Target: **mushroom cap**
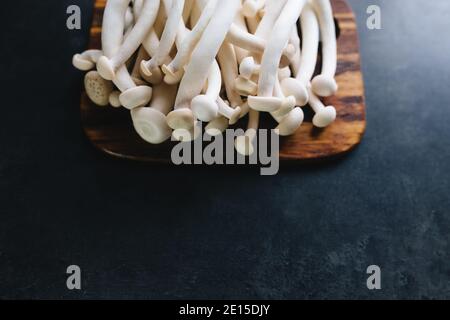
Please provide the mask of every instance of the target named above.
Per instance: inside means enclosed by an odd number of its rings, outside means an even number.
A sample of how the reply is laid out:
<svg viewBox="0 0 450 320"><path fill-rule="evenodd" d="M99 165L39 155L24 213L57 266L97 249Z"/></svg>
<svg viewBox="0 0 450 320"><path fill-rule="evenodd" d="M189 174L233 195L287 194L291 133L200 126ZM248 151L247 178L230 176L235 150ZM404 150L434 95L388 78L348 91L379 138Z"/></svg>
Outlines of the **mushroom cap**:
<svg viewBox="0 0 450 320"><path fill-rule="evenodd" d="M119 97L121 104L126 108L131 110L137 107L141 107L147 105L150 101L152 97L152 88L148 86L138 86L129 89L123 92Z"/></svg>
<svg viewBox="0 0 450 320"><path fill-rule="evenodd" d="M157 85L162 83L163 79L163 75L160 68L158 67L154 69L153 69L151 73L151 75L143 74L145 73L141 71L143 70L139 70L139 72L142 78L147 82L153 85Z"/></svg>
<svg viewBox="0 0 450 320"><path fill-rule="evenodd" d="M252 18L256 17L259 11L259 9L257 1L253 0L248 0L244 1L241 12L247 18Z"/></svg>
<svg viewBox="0 0 450 320"><path fill-rule="evenodd" d="M322 97L328 97L334 95L335 95L338 90L338 86L334 78L328 77L324 75L318 75L313 79L311 84L313 92Z"/></svg>
<svg viewBox="0 0 450 320"><path fill-rule="evenodd" d="M250 107L254 110L262 112L274 112L280 109L282 106L285 99L274 97L265 97L253 96L249 96L248 99L248 103Z"/></svg>
<svg viewBox="0 0 450 320"><path fill-rule="evenodd" d="M210 97L206 95L198 95L193 99L191 103L191 107L192 111L197 119L204 122L208 122L214 120L218 115L218 107L217 102Z"/></svg>
<svg viewBox="0 0 450 320"><path fill-rule="evenodd" d="M320 109L320 111L314 116L313 121L314 126L318 127L319 128L324 128L328 126L335 121L337 116L336 109L332 106L327 106L327 107Z"/></svg>
<svg viewBox="0 0 450 320"><path fill-rule="evenodd" d="M95 63L92 61L88 59L87 59L80 54L75 54L73 57L72 62L73 66L79 70L83 71L87 71L91 70L95 67Z"/></svg>
<svg viewBox="0 0 450 320"><path fill-rule="evenodd" d="M184 142L190 142L195 140L200 136L202 131L201 131L200 127L194 124L194 126L190 129L175 129L172 134L173 139L177 141Z"/></svg>
<svg viewBox="0 0 450 320"><path fill-rule="evenodd" d="M254 73L256 68L256 65L253 57L251 56L244 58L241 62L239 66L239 72L240 76L246 79L250 79Z"/></svg>
<svg viewBox="0 0 450 320"><path fill-rule="evenodd" d="M302 124L304 120L304 113L302 109L298 107L292 110L287 116L283 118L277 127L280 136L288 136L294 134L297 130Z"/></svg>
<svg viewBox="0 0 450 320"><path fill-rule="evenodd" d="M86 93L91 100L97 105L102 106L107 106L109 103L109 96L113 90L113 86L111 82L103 79L97 71L89 71L85 76L84 82L85 86Z"/></svg>
<svg viewBox="0 0 450 320"><path fill-rule="evenodd" d="M229 124L229 120L226 118L222 116L219 117L211 121L205 128L205 132L212 137L217 136L221 134L228 128Z"/></svg>
<svg viewBox="0 0 450 320"><path fill-rule="evenodd" d="M180 82L184 74L184 70L182 69L181 69L177 72L175 72L165 64L163 64L161 68L162 68L162 71L165 75L164 80L167 84L172 85L174 85Z"/></svg>
<svg viewBox="0 0 450 320"><path fill-rule="evenodd" d="M180 129L190 130L195 124L195 118L191 109L187 108L182 108L174 110L167 115L167 123L171 128L175 130Z"/></svg>
<svg viewBox="0 0 450 320"><path fill-rule="evenodd" d="M149 143L154 144L158 144L162 143L170 138L172 132L171 128L167 125L166 118L162 113L152 108L145 107L141 108L136 108L131 111L132 118L134 127L136 131L142 139Z"/></svg>
<svg viewBox="0 0 450 320"><path fill-rule="evenodd" d="M294 78L285 78L281 83L282 90L285 95L287 96L291 96L295 97L296 103L296 105L300 106L304 106L308 103L309 97L308 91L304 84L300 81Z"/></svg>
<svg viewBox="0 0 450 320"><path fill-rule="evenodd" d="M103 57L100 57L97 63L97 70L102 77L107 80L113 80L115 77L115 72L114 67L110 59L109 59L105 56L101 56Z"/></svg>
<svg viewBox="0 0 450 320"><path fill-rule="evenodd" d="M122 104L120 102L120 96L121 92L119 91L113 91L109 96L109 103L112 107L117 108L122 107Z"/></svg>
<svg viewBox="0 0 450 320"><path fill-rule="evenodd" d="M234 110L234 111L229 120L229 124L232 125L236 124L240 119L242 111L241 107L236 107Z"/></svg>
<svg viewBox="0 0 450 320"><path fill-rule="evenodd" d="M253 154L254 153L254 149L253 142L248 135L244 135L236 138L235 143L235 148L238 153L244 156L249 156Z"/></svg>
<svg viewBox="0 0 450 320"><path fill-rule="evenodd" d="M235 80L235 89L240 95L245 96L256 95L258 90L258 85L254 82L250 80L240 76Z"/></svg>

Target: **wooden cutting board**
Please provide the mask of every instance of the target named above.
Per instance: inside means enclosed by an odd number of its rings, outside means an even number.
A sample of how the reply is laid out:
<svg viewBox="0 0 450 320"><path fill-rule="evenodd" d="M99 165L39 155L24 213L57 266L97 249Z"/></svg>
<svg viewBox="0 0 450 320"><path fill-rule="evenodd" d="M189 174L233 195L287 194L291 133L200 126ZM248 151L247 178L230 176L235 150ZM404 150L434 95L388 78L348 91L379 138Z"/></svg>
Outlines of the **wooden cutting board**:
<svg viewBox="0 0 450 320"><path fill-rule="evenodd" d="M311 122L312 114L309 107L305 108L305 122L295 135L281 139L280 152L280 160L285 161L307 161L324 159L343 155L351 151L361 142L366 126L364 87L360 61L359 44L356 21L353 13L346 0L331 0L338 28L338 60L337 81L339 85L339 91L336 96L325 99L326 105L334 105L338 114L336 122L326 129L320 129L314 128ZM134 160L150 162L169 162L173 143L169 142L159 145L152 145L145 142L135 133L129 111L110 107L98 107L91 102L84 91L81 98L81 116L83 129L88 138L96 148L112 156ZM89 44L90 49L101 49L101 31L102 17L106 0L96 0ZM275 128L275 123L268 117L263 116L262 127ZM245 128L245 122L240 122L238 126Z"/></svg>

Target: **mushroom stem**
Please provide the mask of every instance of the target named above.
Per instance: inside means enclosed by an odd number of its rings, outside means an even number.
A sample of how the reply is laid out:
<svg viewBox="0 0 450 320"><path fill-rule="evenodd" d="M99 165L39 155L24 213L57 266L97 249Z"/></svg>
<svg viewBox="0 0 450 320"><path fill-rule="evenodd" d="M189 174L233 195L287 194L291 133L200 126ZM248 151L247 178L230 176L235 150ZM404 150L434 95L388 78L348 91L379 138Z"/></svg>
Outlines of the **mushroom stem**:
<svg viewBox="0 0 450 320"><path fill-rule="evenodd" d="M255 140L257 135L257 131L259 127L260 115L258 111L254 110L250 110L249 115L249 119L247 129L244 135L236 138L235 144L235 148L238 153L245 156L249 156L253 154L255 150L253 144Z"/></svg>
<svg viewBox="0 0 450 320"><path fill-rule="evenodd" d="M132 30L115 53L111 58L104 56L100 58L97 64L98 71L105 79L112 80L115 78L115 74L118 68L125 64L126 61L134 54L145 37L154 24L156 20L160 4L160 0L146 0L135 25ZM117 15L121 14L120 10L117 14L114 14L114 23L119 18L124 19ZM122 0L123 3L129 4L131 0ZM109 13L105 8L105 14ZM106 20L111 17L105 16ZM117 0L108 0L112 2Z"/></svg>
<svg viewBox="0 0 450 320"><path fill-rule="evenodd" d="M257 36L242 30L239 26L233 24L228 32L226 40L236 46L255 53L258 54L263 54L266 48L267 44L266 40ZM297 50L292 45L287 45L283 50L282 54L290 60Z"/></svg>
<svg viewBox="0 0 450 320"><path fill-rule="evenodd" d="M216 100L218 99L221 89L222 82L221 73L218 63L215 60L211 67L208 78L207 83L207 89L205 95L199 95L194 98L191 103L191 108L194 115L197 119L204 122L208 122L214 120L218 115L218 106Z"/></svg>
<svg viewBox="0 0 450 320"><path fill-rule="evenodd" d="M83 52L84 53L74 55L72 61L73 65L79 70L84 71L88 71L94 69L96 64L98 60L103 54L101 50L87 50Z"/></svg>
<svg viewBox="0 0 450 320"><path fill-rule="evenodd" d="M295 107L296 103L295 99L285 99L285 97L278 79L277 79L275 88L274 92L276 96L286 101L280 109L276 112L271 113L274 119L279 123L276 128L280 136L288 136L294 134L302 124L304 119L304 113L302 109L298 107Z"/></svg>
<svg viewBox="0 0 450 320"><path fill-rule="evenodd" d="M168 125L174 129L191 129L194 125L192 110L189 108L191 100L201 92L209 73L210 69L232 23L241 5L241 0L228 0L218 2L214 15L204 32L201 38L192 54L189 64L187 65L185 74L181 82L175 104L175 110L168 115Z"/></svg>
<svg viewBox="0 0 450 320"><path fill-rule="evenodd" d="M218 97L217 101L219 114L220 114L229 120L229 124L232 125L236 124L239 121L241 113L241 108L239 107L233 108L228 105L221 97Z"/></svg>
<svg viewBox="0 0 450 320"><path fill-rule="evenodd" d="M332 8L329 0L313 0L312 3L313 4L317 14L319 23L322 41L322 67L321 74L315 77L312 82L312 89L315 94L324 97L332 96L337 92L338 86L334 78L336 73L337 65L337 46L336 33Z"/></svg>
<svg viewBox="0 0 450 320"><path fill-rule="evenodd" d="M155 144L161 143L169 139L172 133L171 129L166 122L166 116L170 111L173 106L174 100L176 93L177 87L168 85L164 83L162 83L155 87L152 100L149 107L136 108L131 111L131 115L133 122L134 128L141 138L150 143Z"/></svg>
<svg viewBox="0 0 450 320"><path fill-rule="evenodd" d="M152 76L152 71L162 65L168 57L176 39L180 24L183 23L183 11L185 3L185 0L165 0L165 6L171 5L170 7L166 7L168 18L166 25L161 38L159 47L155 55L153 55L151 59L147 61L142 61L141 66L142 73L148 76ZM183 26L184 29L184 23Z"/></svg>
<svg viewBox="0 0 450 320"><path fill-rule="evenodd" d="M102 44L104 57L112 57L119 49L124 39L125 17L125 13L128 7L129 1L117 0L109 0L105 8L103 23ZM122 92L119 98L122 105L129 109L145 105L150 101L152 94L152 88L145 86L136 86L125 65L124 64L118 68L117 74L113 81L117 88Z"/></svg>
<svg viewBox="0 0 450 320"><path fill-rule="evenodd" d="M238 92L235 89L235 80L238 76L238 70L236 52L235 48L229 43L225 42L219 51L218 56L218 61L221 67L223 80L228 100L233 108L241 107L241 118L247 114L249 110L248 105L243 103L242 99Z"/></svg>
<svg viewBox="0 0 450 320"><path fill-rule="evenodd" d="M258 85L258 96L250 96L248 101L251 108L261 111L267 111L272 112L280 109L283 103L283 99L274 98L273 95L278 69L281 59L284 46L289 40L292 28L298 19L307 0L288 0L279 17L275 24L268 41L268 45L264 53L261 64L261 68ZM299 95L303 93L300 91ZM308 97L303 98L307 100Z"/></svg>
<svg viewBox="0 0 450 320"><path fill-rule="evenodd" d="M328 126L335 121L337 116L336 109L332 106L325 106L319 98L312 92L310 87L310 95L309 104L316 114L313 119L313 123L316 127L323 128Z"/></svg>
<svg viewBox="0 0 450 320"><path fill-rule="evenodd" d="M181 80L179 73L184 71L183 68L188 62L191 55L208 25L215 12L218 0L209 0L205 6L195 26L189 34L185 38L182 42L174 59L167 65L163 65L162 69L165 74L172 79L177 78Z"/></svg>

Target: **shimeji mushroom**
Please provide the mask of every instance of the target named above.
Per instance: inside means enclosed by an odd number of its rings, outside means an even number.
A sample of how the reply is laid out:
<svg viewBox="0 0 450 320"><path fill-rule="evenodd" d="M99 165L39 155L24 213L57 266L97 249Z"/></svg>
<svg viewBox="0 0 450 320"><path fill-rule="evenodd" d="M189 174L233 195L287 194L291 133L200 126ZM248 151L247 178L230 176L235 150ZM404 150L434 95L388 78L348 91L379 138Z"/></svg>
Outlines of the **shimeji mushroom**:
<svg viewBox="0 0 450 320"><path fill-rule="evenodd" d="M249 156L253 154L255 150L253 145L257 135L257 131L259 127L260 115L258 111L254 110L249 110L249 119L247 129L244 135L236 138L235 143L235 148L238 153L245 156Z"/></svg>
<svg viewBox="0 0 450 320"><path fill-rule="evenodd" d="M258 85L258 96L249 96L248 101L250 107L256 110L272 112L281 108L284 100L273 96L273 93L275 85L276 77L284 46L289 40L292 28L296 23L307 0L289 0L283 9L270 35L267 47L262 58L260 75ZM303 99L307 101L307 93L305 89L305 92L297 92L298 99L300 95L304 95Z"/></svg>
<svg viewBox="0 0 450 320"><path fill-rule="evenodd" d="M219 51L218 56L218 61L221 67L223 80L228 100L233 108L239 107L241 112L240 117L244 117L249 111L248 104L244 104L242 99L239 93L235 89L235 80L238 75L238 70L236 52L235 48L229 43L225 42Z"/></svg>
<svg viewBox="0 0 450 320"><path fill-rule="evenodd" d="M152 144L159 144L167 140L171 137L172 132L171 128L167 125L166 116L172 108L175 99L177 88L176 86L172 86L162 83L155 87L153 93L153 97L149 107L136 108L131 111L131 115L135 129L142 139Z"/></svg>
<svg viewBox="0 0 450 320"><path fill-rule="evenodd" d="M303 122L304 118L304 114L301 108L296 107L296 100L292 97L286 99L280 85L280 84L277 78L274 92L277 97L282 98L285 102L283 106L277 111L271 114L273 117L279 124L276 129L278 130L280 136L288 136L294 134Z"/></svg>
<svg viewBox="0 0 450 320"><path fill-rule="evenodd" d="M267 44L266 40L243 30L237 25L233 24L228 32L226 40L236 46L252 52L258 54L263 54L266 48ZM296 51L292 45L287 45L283 50L283 54L288 60L292 58Z"/></svg>
<svg viewBox="0 0 450 320"><path fill-rule="evenodd" d="M310 81L314 73L317 61L317 56L319 45L319 24L315 13L312 7L308 4L304 9L301 16L301 24L303 35L303 48L300 62L299 63L300 68L297 70L296 79L302 83L308 88L309 96L309 103L315 112L316 114L313 120L313 124L318 127L326 127L336 120L336 111L334 107L330 106L325 107L321 101L311 89Z"/></svg>
<svg viewBox="0 0 450 320"><path fill-rule="evenodd" d="M338 86L334 78L336 73L337 65L337 46L336 33L332 9L331 5L329 0L313 0L312 3L316 11L320 27L322 43L322 67L321 74L315 77L312 82L312 89L315 94L324 97L332 96L337 92Z"/></svg>
<svg viewBox="0 0 450 320"><path fill-rule="evenodd" d="M210 70L207 82L207 87L206 91L204 95L199 95L194 98L191 103L191 108L194 115L198 120L205 122L211 121L217 117L219 109L217 102L221 89L222 83L222 78L220 69L218 64L215 60L210 69Z"/></svg>
<svg viewBox="0 0 450 320"><path fill-rule="evenodd" d="M97 71L89 71L85 76L84 82L86 93L91 100L97 105L102 106L107 106L109 103L109 97L113 90L113 86L111 82L102 78Z"/></svg>
<svg viewBox="0 0 450 320"><path fill-rule="evenodd" d="M215 12L218 0L211 0L206 2L200 1L196 3L204 6L202 11L191 32L189 32L182 42L174 59L167 65L163 64L162 69L166 76L165 81L175 83L180 81L184 71L183 69L188 62L195 47L198 43Z"/></svg>
<svg viewBox="0 0 450 320"><path fill-rule="evenodd" d="M264 8L266 1L267 0L244 0L243 6L242 8L242 12L245 17L254 17Z"/></svg>
<svg viewBox="0 0 450 320"><path fill-rule="evenodd" d="M160 0L146 0L143 6L137 21L132 30L116 51L111 57L103 56L100 58L97 64L97 68L102 77L108 80L113 80L115 77L117 69L124 65L127 60L134 54L154 24L156 20L160 4ZM104 18L104 23L103 27L105 30L118 20L124 18L126 11L122 12L120 6L115 6L107 10L109 3L112 1L116 2L118 0L109 0L105 9ZM122 0L122 7L125 3L127 7L131 0ZM111 22L105 27L105 20Z"/></svg>
<svg viewBox="0 0 450 320"><path fill-rule="evenodd" d="M153 55L151 59L147 61L142 61L141 65L141 69L142 73L148 76L151 76L154 70L160 67L166 60L169 55L172 48L175 42L179 28L181 22L184 29L183 14L185 0L165 0L164 2L168 18L161 38L159 47L155 55Z"/></svg>
<svg viewBox="0 0 450 320"><path fill-rule="evenodd" d="M72 62L74 66L75 67L79 70L84 71L88 71L94 69L98 60L103 54L101 50L97 50L93 49L91 50L87 50L80 54L75 54L73 57Z"/></svg>
<svg viewBox="0 0 450 320"><path fill-rule="evenodd" d="M103 54L107 57L113 56L119 49L124 40L125 18L125 13L128 7L129 1L117 0L109 0L106 5L103 22L102 44ZM118 70L115 78L113 81L114 83L122 93L119 97L120 103L125 107L130 109L147 104L150 100L152 95L152 88L147 86L136 86L125 65L121 65Z"/></svg>
<svg viewBox="0 0 450 320"><path fill-rule="evenodd" d="M235 108L233 108L228 104L220 97L218 97L217 101L219 109L219 113L223 116L229 120L229 124L232 125L236 124L240 118L241 114L241 109L239 106Z"/></svg>
<svg viewBox="0 0 450 320"><path fill-rule="evenodd" d="M195 120L190 105L193 98L200 94L209 74L210 69L232 23L241 5L241 0L220 1L217 6L213 17L204 32L201 38L192 54L189 64L187 65L185 74L180 84L175 104L175 110L170 113L167 118L169 126L174 129L192 129L195 124Z"/></svg>

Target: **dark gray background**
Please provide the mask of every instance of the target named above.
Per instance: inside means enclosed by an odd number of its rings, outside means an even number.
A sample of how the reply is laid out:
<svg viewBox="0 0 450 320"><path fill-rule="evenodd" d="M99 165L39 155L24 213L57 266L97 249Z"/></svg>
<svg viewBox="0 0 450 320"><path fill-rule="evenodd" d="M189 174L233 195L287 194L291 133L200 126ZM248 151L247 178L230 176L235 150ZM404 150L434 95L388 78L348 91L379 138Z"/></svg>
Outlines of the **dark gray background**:
<svg viewBox="0 0 450 320"><path fill-rule="evenodd" d="M425 298L450 298L449 233L450 107L450 2L446 0L420 0L350 1L358 17L367 100L368 130L363 143L354 153L340 161L314 166L284 166L276 177L260 177L257 168L223 168L150 166L111 159L93 149L80 130L79 103L82 75L71 66L71 55L86 48L92 1L71 0L45 1L18 0L4 3L1 13L1 47L0 202L0 298ZM70 293L65 287L65 268L72 263L82 267L83 291ZM68 31L65 27L66 7L77 2L83 11L83 31ZM369 4L378 4L382 7L383 31L370 31L365 27L366 9ZM380 265L383 272L382 291L372 292L366 289L366 267L372 264Z"/></svg>

